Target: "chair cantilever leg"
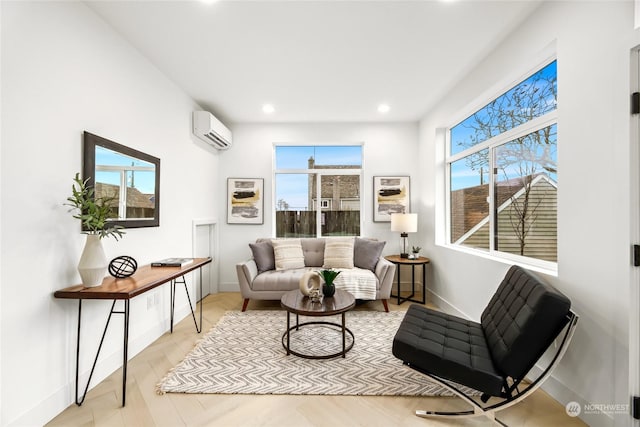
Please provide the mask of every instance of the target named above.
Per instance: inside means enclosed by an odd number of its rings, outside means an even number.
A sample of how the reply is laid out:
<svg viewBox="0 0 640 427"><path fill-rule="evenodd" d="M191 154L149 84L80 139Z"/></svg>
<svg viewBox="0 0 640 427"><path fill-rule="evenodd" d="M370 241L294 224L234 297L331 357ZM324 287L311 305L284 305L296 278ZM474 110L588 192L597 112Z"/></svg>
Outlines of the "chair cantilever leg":
<svg viewBox="0 0 640 427"><path fill-rule="evenodd" d="M461 411L426 411L422 410L416 411L416 416L428 418L467 418L481 416L487 417L499 425L507 426L495 417L495 412L505 409L519 402L537 390L548 377L559 363L567 349L575 331L579 317L574 313L571 310L568 315L568 320L562 340L552 360L543 372L523 390L512 396L494 404L483 406L448 382L438 377L413 366L410 367L424 374L431 380L437 383L465 401L474 408L473 410Z"/></svg>

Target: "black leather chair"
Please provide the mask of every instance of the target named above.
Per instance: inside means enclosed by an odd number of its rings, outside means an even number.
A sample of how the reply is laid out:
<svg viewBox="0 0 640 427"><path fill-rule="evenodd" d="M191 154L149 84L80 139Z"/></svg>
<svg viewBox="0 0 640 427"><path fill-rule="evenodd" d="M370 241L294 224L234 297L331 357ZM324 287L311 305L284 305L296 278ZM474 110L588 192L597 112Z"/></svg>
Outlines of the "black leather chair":
<svg viewBox="0 0 640 427"><path fill-rule="evenodd" d="M461 412L417 411L416 415L426 417L470 417L482 415L502 424L495 416L495 412L508 407L522 400L540 386L559 362L571 339L579 317L572 312L570 300L554 288L517 266L512 266L481 315L480 324L418 305L410 306L395 336L393 343L393 354L408 366L424 374L468 402L474 409ZM561 339L548 365L539 376L519 389L527 373L557 338ZM480 401L460 390L460 384L481 392ZM497 403L486 404L491 397L497 397Z"/></svg>

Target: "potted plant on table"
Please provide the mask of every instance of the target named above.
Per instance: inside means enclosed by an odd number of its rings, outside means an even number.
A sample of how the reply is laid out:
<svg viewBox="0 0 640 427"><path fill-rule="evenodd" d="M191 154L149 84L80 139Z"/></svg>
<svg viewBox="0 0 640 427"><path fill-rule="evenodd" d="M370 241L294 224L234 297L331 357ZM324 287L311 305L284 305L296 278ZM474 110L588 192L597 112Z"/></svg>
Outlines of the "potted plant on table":
<svg viewBox="0 0 640 427"><path fill-rule="evenodd" d="M81 220L83 233L87 235L85 245L78 265L78 269L84 285L88 287L99 286L106 274L108 263L100 240L105 237L113 237L117 240L125 234L122 226L109 224L108 219L113 217L111 209L116 197L96 196L94 188L87 185L89 180L82 180L76 172L71 196L67 198L65 205L71 207L70 212L75 212L73 217Z"/></svg>
<svg viewBox="0 0 640 427"><path fill-rule="evenodd" d="M336 277L340 274L340 271L329 269L327 270L321 270L319 273L322 278L324 282L322 289L324 297L332 297L335 293L335 286L334 281Z"/></svg>
<svg viewBox="0 0 640 427"><path fill-rule="evenodd" d="M409 257L412 259L417 259L421 256L419 254L421 249L423 249L419 246L412 246L412 255Z"/></svg>

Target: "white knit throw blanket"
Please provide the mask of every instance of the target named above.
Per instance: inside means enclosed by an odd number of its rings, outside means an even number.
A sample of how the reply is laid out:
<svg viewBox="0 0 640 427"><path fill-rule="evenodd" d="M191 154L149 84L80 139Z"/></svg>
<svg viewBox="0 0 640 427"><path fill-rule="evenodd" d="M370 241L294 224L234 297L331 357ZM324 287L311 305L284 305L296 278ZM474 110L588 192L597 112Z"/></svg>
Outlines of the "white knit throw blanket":
<svg viewBox="0 0 640 427"><path fill-rule="evenodd" d="M352 269L335 269L340 271L334 282L336 288L350 292L356 299L369 300L376 300L376 277L374 273L367 269L354 268Z"/></svg>

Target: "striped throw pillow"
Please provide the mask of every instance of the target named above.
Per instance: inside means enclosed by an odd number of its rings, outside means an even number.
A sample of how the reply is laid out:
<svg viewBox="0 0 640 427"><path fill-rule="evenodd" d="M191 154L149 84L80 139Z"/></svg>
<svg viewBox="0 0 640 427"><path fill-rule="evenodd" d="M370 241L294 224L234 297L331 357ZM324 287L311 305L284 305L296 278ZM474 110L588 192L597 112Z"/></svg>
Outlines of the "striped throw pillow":
<svg viewBox="0 0 640 427"><path fill-rule="evenodd" d="M275 259L275 266L276 270L283 270L301 268L305 268L304 257L300 239L274 239L272 241Z"/></svg>
<svg viewBox="0 0 640 427"><path fill-rule="evenodd" d="M354 268L354 238L327 238L326 241L324 255L324 261L323 268Z"/></svg>

